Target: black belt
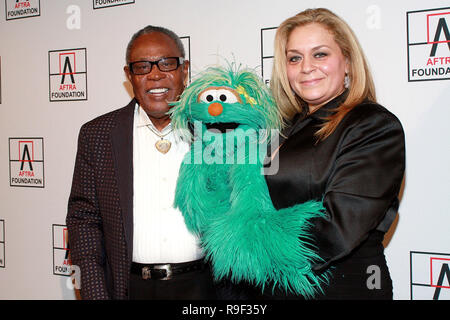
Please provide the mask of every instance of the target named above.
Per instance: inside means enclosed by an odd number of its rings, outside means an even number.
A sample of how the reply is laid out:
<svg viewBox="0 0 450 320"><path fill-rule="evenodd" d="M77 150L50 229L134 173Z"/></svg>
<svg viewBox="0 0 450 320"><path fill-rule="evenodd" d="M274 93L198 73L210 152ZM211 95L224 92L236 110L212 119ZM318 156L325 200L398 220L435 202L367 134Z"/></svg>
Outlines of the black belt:
<svg viewBox="0 0 450 320"><path fill-rule="evenodd" d="M144 264L132 262L131 267L131 273L141 276L145 280L153 279L154 280L168 280L179 274L198 270L202 270L205 266L204 259L194 261L182 263L158 264Z"/></svg>

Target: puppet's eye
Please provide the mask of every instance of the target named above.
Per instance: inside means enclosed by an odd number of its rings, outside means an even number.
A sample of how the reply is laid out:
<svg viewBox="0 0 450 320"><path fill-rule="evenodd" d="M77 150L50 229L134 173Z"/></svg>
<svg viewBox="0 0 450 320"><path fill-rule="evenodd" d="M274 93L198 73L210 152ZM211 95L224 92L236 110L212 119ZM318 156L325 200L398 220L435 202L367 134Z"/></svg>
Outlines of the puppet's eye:
<svg viewBox="0 0 450 320"><path fill-rule="evenodd" d="M206 90L201 93L199 97L199 101L207 103L209 103L215 100L217 100L218 93L217 90L216 90L210 89L212 90Z"/></svg>
<svg viewBox="0 0 450 320"><path fill-rule="evenodd" d="M216 101L226 103L232 103L241 102L239 95L237 92L230 88L224 87L211 87L201 92L198 97L198 102L209 103Z"/></svg>
<svg viewBox="0 0 450 320"><path fill-rule="evenodd" d="M231 91L226 89L220 89L218 90L217 91L217 97L219 101L226 103L234 103L238 102L238 100L234 92Z"/></svg>

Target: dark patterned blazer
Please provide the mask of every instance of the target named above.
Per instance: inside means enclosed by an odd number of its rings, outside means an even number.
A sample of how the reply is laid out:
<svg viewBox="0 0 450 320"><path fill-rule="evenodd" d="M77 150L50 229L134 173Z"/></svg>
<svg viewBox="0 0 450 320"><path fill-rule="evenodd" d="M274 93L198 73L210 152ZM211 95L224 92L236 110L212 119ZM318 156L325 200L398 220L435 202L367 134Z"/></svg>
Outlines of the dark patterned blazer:
<svg viewBox="0 0 450 320"><path fill-rule="evenodd" d="M128 295L129 272L132 258L133 220L132 214L133 208L133 119L135 102L134 98L126 107L111 112L101 116L83 125L79 132L78 147L71 191L68 203L68 211L66 222L68 228L70 252L72 264L80 267L81 273L81 298L86 299L126 299Z"/></svg>

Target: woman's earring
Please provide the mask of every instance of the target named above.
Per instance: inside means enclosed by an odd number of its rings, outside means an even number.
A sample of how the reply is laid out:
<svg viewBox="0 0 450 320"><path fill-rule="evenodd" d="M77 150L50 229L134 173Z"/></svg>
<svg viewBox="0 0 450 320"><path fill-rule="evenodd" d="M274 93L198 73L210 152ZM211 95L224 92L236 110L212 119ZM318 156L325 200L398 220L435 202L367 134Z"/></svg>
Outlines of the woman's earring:
<svg viewBox="0 0 450 320"><path fill-rule="evenodd" d="M346 89L349 88L350 84L350 79L347 73L344 78L344 86Z"/></svg>

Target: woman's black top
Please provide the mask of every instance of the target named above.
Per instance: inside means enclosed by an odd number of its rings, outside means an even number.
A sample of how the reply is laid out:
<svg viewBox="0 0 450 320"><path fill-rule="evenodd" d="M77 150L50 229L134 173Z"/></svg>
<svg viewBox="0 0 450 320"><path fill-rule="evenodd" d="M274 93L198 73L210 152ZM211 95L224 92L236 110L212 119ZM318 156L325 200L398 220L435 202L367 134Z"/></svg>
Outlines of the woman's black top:
<svg viewBox="0 0 450 320"><path fill-rule="evenodd" d="M273 167L278 160L278 169L274 175L265 175L269 190L275 208L280 209L313 199L322 200L326 209L328 218L314 219L311 231L318 252L323 261L313 267L316 272L331 271L331 282L323 286L324 294L318 294L317 299L379 299L392 298L392 284L384 256L383 237L396 217L398 206L398 197L405 169L405 148L404 133L400 121L390 112L380 105L372 102L365 102L352 109L342 120L332 134L323 141L319 141L315 133L324 122L326 117L330 116L343 98L339 96L310 115L296 117L280 138L280 147L270 165ZM274 296L285 297L282 292Z"/></svg>

